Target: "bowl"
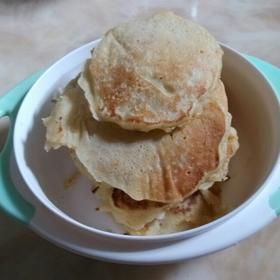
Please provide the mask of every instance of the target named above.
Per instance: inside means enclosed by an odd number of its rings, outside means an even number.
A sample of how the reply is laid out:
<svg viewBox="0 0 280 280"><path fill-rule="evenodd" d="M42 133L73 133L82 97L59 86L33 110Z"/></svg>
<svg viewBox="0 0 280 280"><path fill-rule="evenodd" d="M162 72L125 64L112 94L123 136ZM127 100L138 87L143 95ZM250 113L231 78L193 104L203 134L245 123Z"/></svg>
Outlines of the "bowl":
<svg viewBox="0 0 280 280"><path fill-rule="evenodd" d="M60 93L65 85L80 72L86 59L90 57L90 51L98 44L99 39L81 47L68 54L53 65L37 80L24 99L19 109L15 124L13 141L15 158L19 171L29 189L37 201L59 219L73 227L83 232L111 240L125 243L130 242L169 242L192 237L208 231L227 221L254 202L264 189L269 187L271 181L276 179L280 182L279 150L280 144L280 128L278 124L280 117L279 101L275 91L270 83L254 65L245 57L227 46L222 45L224 51L222 79L225 85L229 101L229 110L233 116L233 126L237 129L240 143L240 148L230 163L229 175L231 179L223 183L221 196L222 200L231 210L223 216L205 225L189 230L170 234L151 236L132 236L124 235L121 227L113 221L111 217L106 214L95 211L99 201L91 193L92 183L85 178L79 178L76 185L66 190L63 186L63 181L76 170L66 150L62 149L46 153L44 149L45 131L41 119L49 115L52 105L52 98Z"/></svg>

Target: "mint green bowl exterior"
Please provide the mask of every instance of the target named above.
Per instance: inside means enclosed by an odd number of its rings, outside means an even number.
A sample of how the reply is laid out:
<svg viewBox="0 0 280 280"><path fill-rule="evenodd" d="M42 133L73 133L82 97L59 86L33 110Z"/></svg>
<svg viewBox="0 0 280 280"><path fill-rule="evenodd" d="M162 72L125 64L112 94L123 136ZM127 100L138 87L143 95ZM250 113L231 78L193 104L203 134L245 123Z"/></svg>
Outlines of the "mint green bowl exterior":
<svg viewBox="0 0 280 280"><path fill-rule="evenodd" d="M7 139L3 149L0 155L0 205L2 209L9 215L23 223L28 224L34 215L35 209L33 206L20 195L13 183L10 176L10 165L9 165L12 148L12 140L13 136L14 124L17 114L18 110L23 99L29 90L36 81L42 74L45 71L38 71L38 72L29 77L20 83L3 96L0 100L0 117L8 116L10 120L10 127Z"/></svg>

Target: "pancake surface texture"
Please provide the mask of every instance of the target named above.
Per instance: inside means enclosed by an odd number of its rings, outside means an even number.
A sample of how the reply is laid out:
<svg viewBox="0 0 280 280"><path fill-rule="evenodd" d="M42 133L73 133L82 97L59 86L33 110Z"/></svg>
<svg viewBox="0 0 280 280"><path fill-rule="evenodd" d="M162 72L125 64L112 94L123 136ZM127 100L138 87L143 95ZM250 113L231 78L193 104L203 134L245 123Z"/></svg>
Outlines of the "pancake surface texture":
<svg viewBox="0 0 280 280"><path fill-rule="evenodd" d="M142 131L146 132L155 129L170 131L179 126L183 125L193 113L202 96L212 91L220 77L222 65L222 51L219 45L206 29L193 22L175 15L171 12L163 12L146 19L139 19L123 24L108 31L94 51L91 60L87 63L78 83L84 91L92 114L96 120L115 123L125 129Z"/></svg>

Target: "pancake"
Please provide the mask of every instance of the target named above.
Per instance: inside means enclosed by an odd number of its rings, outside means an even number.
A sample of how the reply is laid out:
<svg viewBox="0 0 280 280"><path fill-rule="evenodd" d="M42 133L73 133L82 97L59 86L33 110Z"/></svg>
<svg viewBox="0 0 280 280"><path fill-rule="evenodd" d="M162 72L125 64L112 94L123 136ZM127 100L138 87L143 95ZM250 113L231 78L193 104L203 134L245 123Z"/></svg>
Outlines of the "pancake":
<svg viewBox="0 0 280 280"><path fill-rule="evenodd" d="M220 186L218 194L216 191L203 190L196 192L181 202L170 204L155 202L147 200L136 201L120 190L99 184L95 193L99 199L99 210L112 215L115 221L123 226L127 234L134 235L148 235L167 234L194 228L212 221L226 213L228 210L222 202L220 198ZM87 172L84 167L72 153L73 159L81 173L87 176Z"/></svg>
<svg viewBox="0 0 280 280"><path fill-rule="evenodd" d="M93 52L91 60L86 63L84 70L79 80L79 84L84 91L90 106L91 113L96 120L115 123L125 129L142 131L146 132L155 129L160 129L168 132L182 125L192 116L200 102L202 96L206 95L212 91L220 77L222 65L222 50L219 45L206 29L191 21L180 17L170 12L163 12L146 19L139 19L123 24L108 31Z"/></svg>
<svg viewBox="0 0 280 280"><path fill-rule="evenodd" d="M219 197L208 191L197 192L181 202L173 204L161 204L148 201L140 201L140 202L133 200L127 195L119 190L100 186L96 193L100 201L99 209L112 215L119 224L122 224L127 233L133 235L152 235L172 233L189 229L205 224L217 218L226 212Z"/></svg>
<svg viewBox="0 0 280 280"><path fill-rule="evenodd" d="M124 226L127 232L131 233L131 231L141 231L148 224L152 222L165 216L167 205L149 201L145 200L139 202L132 199L122 191L115 189L109 187L99 186L99 189L95 192L100 201L99 210L107 212L113 216L116 222Z"/></svg>
<svg viewBox="0 0 280 280"><path fill-rule="evenodd" d="M177 128L169 134L159 130L155 130L148 133L125 130L112 123L100 122L93 119L87 102L82 91L75 80L69 83L64 92L58 99L49 117L43 120L47 129L46 138L46 150L52 148L56 149L62 146L68 147L81 164L93 181L99 183L106 187L116 188L121 190L135 200L149 200L164 203L173 203L180 202L199 189L208 189L214 182L224 180L227 174L229 159L235 152L238 146L237 137L230 125L231 118L227 110L227 100L222 82L218 81L217 86L211 95L213 99L205 103L199 114L188 120L182 128ZM231 146L229 149L229 139L231 139Z"/></svg>

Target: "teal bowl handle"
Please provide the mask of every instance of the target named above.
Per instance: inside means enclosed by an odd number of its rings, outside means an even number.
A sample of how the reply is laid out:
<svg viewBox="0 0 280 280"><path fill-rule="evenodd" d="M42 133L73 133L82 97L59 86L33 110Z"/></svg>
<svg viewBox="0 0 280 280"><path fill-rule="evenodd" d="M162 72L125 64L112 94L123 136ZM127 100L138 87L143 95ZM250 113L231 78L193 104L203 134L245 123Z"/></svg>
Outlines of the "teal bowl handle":
<svg viewBox="0 0 280 280"><path fill-rule="evenodd" d="M252 56L246 55L246 58L254 64L264 75L271 83L273 86L279 98L280 98L280 69L268 63L257 58ZM280 214L280 185L277 190L269 196L269 204L272 210L276 212L275 213L278 217Z"/></svg>
<svg viewBox="0 0 280 280"><path fill-rule="evenodd" d="M270 81L277 93L278 97L280 97L280 68L277 67L269 63L250 55L245 55L246 58L252 63L253 63L256 68L258 68L261 73Z"/></svg>
<svg viewBox="0 0 280 280"><path fill-rule="evenodd" d="M12 149L12 145L14 125L15 119L19 108L23 98L28 91L37 79L42 75L43 71L39 71L20 83L14 88L4 95L0 100L0 117L8 116L10 120L10 126L7 139L3 149L0 154L0 208L9 215L26 224L28 224L32 218L35 212L35 208L28 202L23 198L17 190L11 178L10 171L10 158Z"/></svg>

